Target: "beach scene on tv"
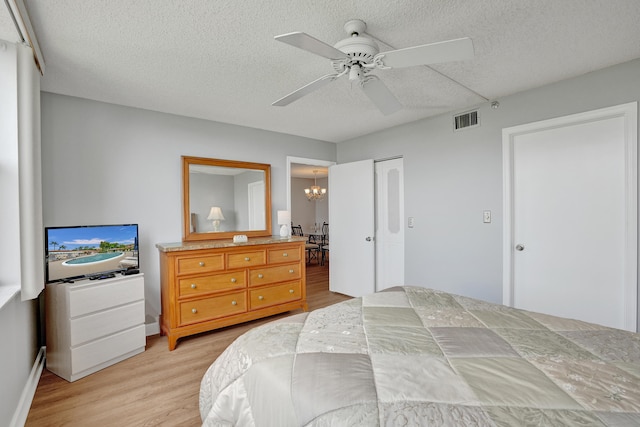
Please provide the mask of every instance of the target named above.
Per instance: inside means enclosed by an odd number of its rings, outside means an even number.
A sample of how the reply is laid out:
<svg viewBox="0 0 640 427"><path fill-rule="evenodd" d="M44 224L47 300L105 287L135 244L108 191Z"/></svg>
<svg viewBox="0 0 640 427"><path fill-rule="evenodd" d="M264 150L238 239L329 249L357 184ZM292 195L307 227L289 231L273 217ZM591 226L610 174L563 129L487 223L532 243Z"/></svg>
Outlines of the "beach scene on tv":
<svg viewBox="0 0 640 427"><path fill-rule="evenodd" d="M139 263L137 225L118 225L116 226L96 226L48 228L47 233L47 259L48 281L55 281L75 277L98 275L102 273L138 268Z"/></svg>

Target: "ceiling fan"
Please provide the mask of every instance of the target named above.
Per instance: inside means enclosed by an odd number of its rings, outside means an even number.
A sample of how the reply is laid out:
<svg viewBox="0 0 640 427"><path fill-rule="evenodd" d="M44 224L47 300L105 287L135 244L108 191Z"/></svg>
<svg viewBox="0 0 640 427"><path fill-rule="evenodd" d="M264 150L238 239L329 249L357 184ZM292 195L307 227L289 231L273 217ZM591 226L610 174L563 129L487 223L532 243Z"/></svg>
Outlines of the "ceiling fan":
<svg viewBox="0 0 640 427"><path fill-rule="evenodd" d="M346 22L344 28L349 37L331 46L303 32L294 32L276 36L276 40L324 57L331 60L335 73L325 75L274 102L272 106L285 106L345 75L350 81L358 83L365 94L385 116L401 110L402 105L379 78L370 72L377 68L381 70L472 59L474 55L473 43L470 38L462 38L388 51L380 52L377 44L373 39L364 36L366 28L365 22L357 19Z"/></svg>

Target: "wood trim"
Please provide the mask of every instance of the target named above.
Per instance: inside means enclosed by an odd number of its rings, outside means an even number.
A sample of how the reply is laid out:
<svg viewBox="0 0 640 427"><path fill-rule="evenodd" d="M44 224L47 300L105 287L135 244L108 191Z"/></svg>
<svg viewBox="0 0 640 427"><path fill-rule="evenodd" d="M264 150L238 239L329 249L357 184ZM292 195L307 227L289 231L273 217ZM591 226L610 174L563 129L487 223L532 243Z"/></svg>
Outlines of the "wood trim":
<svg viewBox="0 0 640 427"><path fill-rule="evenodd" d="M234 235L241 234L251 237L266 237L272 235L271 192L271 166L268 164L198 157L186 156L181 156L182 168L182 197L183 207L182 211L183 231L183 241L198 241L228 239L232 239ZM199 165L260 170L264 172L265 176L265 222L266 228L263 230L232 231L226 232L211 233L191 232L190 221L191 216L189 194L189 165Z"/></svg>

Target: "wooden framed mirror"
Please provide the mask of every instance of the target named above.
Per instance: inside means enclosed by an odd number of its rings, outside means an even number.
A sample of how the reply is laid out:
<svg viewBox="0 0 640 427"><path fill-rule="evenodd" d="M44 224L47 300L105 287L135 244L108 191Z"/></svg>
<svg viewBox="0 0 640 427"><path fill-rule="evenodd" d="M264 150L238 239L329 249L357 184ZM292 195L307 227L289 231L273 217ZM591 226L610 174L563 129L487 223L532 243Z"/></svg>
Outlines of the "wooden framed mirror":
<svg viewBox="0 0 640 427"><path fill-rule="evenodd" d="M183 204L183 241L230 239L235 235L241 234L250 237L264 237L272 235L271 214L270 165L257 163L196 157L182 156Z"/></svg>

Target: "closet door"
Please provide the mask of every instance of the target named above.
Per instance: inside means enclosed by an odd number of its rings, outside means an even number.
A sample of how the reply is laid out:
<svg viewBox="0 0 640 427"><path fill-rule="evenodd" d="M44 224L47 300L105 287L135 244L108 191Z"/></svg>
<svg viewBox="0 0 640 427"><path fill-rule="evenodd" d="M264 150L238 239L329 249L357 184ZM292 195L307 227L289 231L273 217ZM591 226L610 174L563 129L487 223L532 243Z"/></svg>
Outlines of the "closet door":
<svg viewBox="0 0 640 427"><path fill-rule="evenodd" d="M375 257L376 273L376 292L390 287L404 285L404 207L403 158L375 162L376 211Z"/></svg>
<svg viewBox="0 0 640 427"><path fill-rule="evenodd" d="M637 311L637 188L636 131L628 132L635 127L636 111L634 103L633 108L611 108L507 129L504 134L506 191L505 196L505 303L514 307L577 319L612 327L635 331Z"/></svg>

